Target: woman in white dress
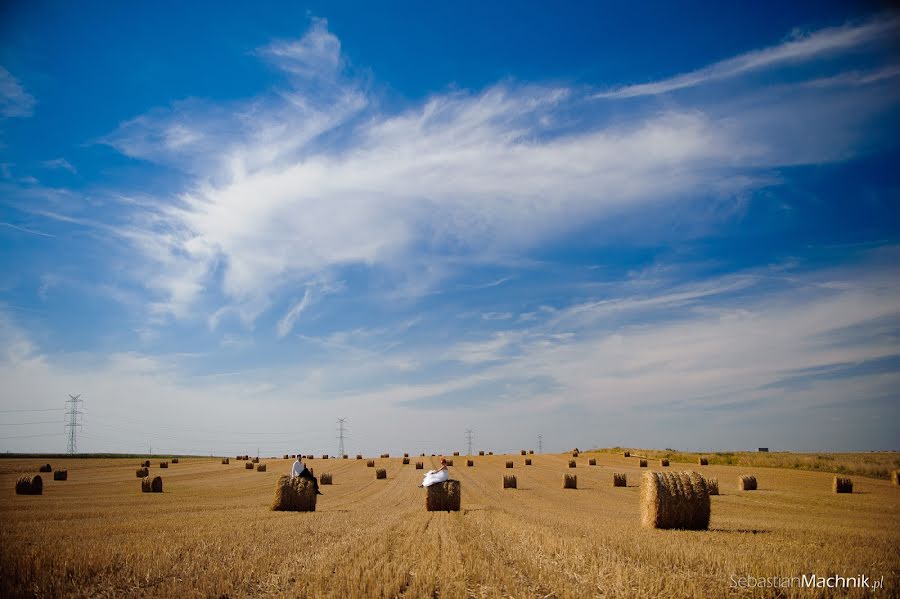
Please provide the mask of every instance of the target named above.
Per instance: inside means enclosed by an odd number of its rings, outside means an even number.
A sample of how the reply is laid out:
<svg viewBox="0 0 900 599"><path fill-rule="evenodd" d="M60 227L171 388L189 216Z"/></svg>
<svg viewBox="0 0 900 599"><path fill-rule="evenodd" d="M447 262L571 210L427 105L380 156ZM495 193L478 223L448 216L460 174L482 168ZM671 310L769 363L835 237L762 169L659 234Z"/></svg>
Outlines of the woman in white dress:
<svg viewBox="0 0 900 599"><path fill-rule="evenodd" d="M445 458L441 458L441 467L436 470L429 470L424 476L423 481L420 487L428 487L435 484L447 481L449 477L449 473L447 467L447 462Z"/></svg>

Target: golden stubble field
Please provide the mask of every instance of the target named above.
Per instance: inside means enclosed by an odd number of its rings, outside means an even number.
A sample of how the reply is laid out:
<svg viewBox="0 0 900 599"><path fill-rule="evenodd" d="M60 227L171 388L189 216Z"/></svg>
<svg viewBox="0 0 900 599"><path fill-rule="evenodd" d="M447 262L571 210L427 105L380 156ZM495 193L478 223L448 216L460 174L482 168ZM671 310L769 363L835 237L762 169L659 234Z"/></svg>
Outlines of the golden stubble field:
<svg viewBox="0 0 900 599"><path fill-rule="evenodd" d="M375 460L389 472L387 480L376 480L374 469L357 460L308 460L317 475L329 471L335 478L313 513L286 513L269 511L276 479L288 470L293 460L267 460L267 473L245 470L244 461L222 465L219 459L186 458L162 471L153 460L150 475L163 475L164 494L141 494L136 459L53 460L52 467L69 469L69 481L59 482L44 474L44 496L16 496L13 487L20 473L34 473L42 460L0 459L0 596L335 597L573 597L864 596L872 591L731 588L731 576L788 577L806 574L882 577L886 588L876 596L900 596L900 490L886 481L855 476L853 495L837 495L831 492L832 474L740 466L701 466L673 462L670 470L696 470L718 479L722 495L712 498L711 530L699 532L650 530L639 527L639 474L637 458L582 453L574 470L567 467L570 455L533 455L530 467L521 455L474 457L475 467L465 467L465 456L457 457L450 476L462 481L462 512L427 513L415 460L423 460L427 469L440 458L413 458L407 467L397 458ZM737 491L738 474L755 474L761 489L750 493ZM501 489L504 473L518 475L518 490ZM578 474L578 490L562 489L563 474ZM627 488L612 488L613 471L628 474ZM508 459L516 464L511 471L503 466Z"/></svg>

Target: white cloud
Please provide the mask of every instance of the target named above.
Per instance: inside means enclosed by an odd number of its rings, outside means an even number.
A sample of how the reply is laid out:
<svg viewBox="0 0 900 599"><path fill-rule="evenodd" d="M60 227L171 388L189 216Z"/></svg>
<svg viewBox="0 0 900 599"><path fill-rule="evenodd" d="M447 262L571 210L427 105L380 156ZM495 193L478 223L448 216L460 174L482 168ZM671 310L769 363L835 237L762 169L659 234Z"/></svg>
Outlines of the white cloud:
<svg viewBox="0 0 900 599"><path fill-rule="evenodd" d="M53 169L61 169L66 170L73 174L77 174L77 169L69 162L64 158L56 158L58 159L47 160L42 163L45 167Z"/></svg>
<svg viewBox="0 0 900 599"><path fill-rule="evenodd" d="M308 288L304 292L303 298L288 310L277 324L277 333L280 338L284 337L292 331L295 325L297 319L304 310L308 307L311 302L311 294Z"/></svg>
<svg viewBox="0 0 900 599"><path fill-rule="evenodd" d="M33 114L33 110L36 103L35 98L29 94L17 80L4 67L0 66L0 115L7 118L22 117L29 117Z"/></svg>

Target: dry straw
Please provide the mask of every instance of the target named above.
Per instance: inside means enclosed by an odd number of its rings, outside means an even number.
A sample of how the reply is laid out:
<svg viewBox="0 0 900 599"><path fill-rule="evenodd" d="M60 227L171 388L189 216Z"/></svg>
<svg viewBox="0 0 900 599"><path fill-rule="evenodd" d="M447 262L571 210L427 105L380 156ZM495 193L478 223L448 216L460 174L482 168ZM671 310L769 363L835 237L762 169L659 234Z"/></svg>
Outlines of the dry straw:
<svg viewBox="0 0 900 599"><path fill-rule="evenodd" d="M639 462L639 467L644 468L646 468L648 465L648 461L645 459L640 459Z"/></svg>
<svg viewBox="0 0 900 599"><path fill-rule="evenodd" d="M532 459L528 458L526 458L524 462L526 466L528 466L532 465Z"/></svg>
<svg viewBox="0 0 900 599"><path fill-rule="evenodd" d="M613 473L613 487L627 487L626 480L626 474L622 473Z"/></svg>
<svg viewBox="0 0 900 599"><path fill-rule="evenodd" d="M267 469L266 464L263 464L261 463L257 465L256 470L259 472L266 472Z"/></svg>
<svg viewBox="0 0 900 599"><path fill-rule="evenodd" d="M509 469L513 468L513 462L511 461L506 461L505 466L508 470Z"/></svg>
<svg viewBox="0 0 900 599"><path fill-rule="evenodd" d="M834 477L833 484L833 491L836 493L853 493L853 485L852 480L848 478L838 477Z"/></svg>
<svg viewBox="0 0 900 599"><path fill-rule="evenodd" d="M320 484L323 485L332 485L332 474L328 473L324 473L320 475Z"/></svg>
<svg viewBox="0 0 900 599"><path fill-rule="evenodd" d="M703 457L699 457L701 458L698 458L698 465L708 465L708 459Z"/></svg>
<svg viewBox="0 0 900 599"><path fill-rule="evenodd" d="M418 462L418 460L415 464L415 469L423 469L424 465L423 466L423 462Z"/></svg>
<svg viewBox="0 0 900 599"><path fill-rule="evenodd" d="M253 470L254 469L254 465L251 463L249 462L245 464L245 469L249 470Z"/></svg>
<svg viewBox="0 0 900 599"><path fill-rule="evenodd" d="M43 473L47 473L52 472L52 468L50 464L46 464L39 467L39 472Z"/></svg>
<svg viewBox="0 0 900 599"><path fill-rule="evenodd" d="M473 467L474 465L474 461L470 459L468 459L466 463L467 467Z"/></svg>
<svg viewBox="0 0 900 599"><path fill-rule="evenodd" d="M386 479L386 470L384 469L377 469L376 472L376 479Z"/></svg>
<svg viewBox="0 0 900 599"><path fill-rule="evenodd" d="M592 466L596 466L597 462L595 458L591 458L590 460L589 458L589 465Z"/></svg>
<svg viewBox="0 0 900 599"><path fill-rule="evenodd" d="M569 460L568 465L569 468L576 468L576 464L577 465L575 460Z"/></svg>
<svg viewBox="0 0 900 599"><path fill-rule="evenodd" d="M757 490L757 481L755 477L756 476L745 475L738 477L738 489L744 491Z"/></svg>
<svg viewBox="0 0 900 599"><path fill-rule="evenodd" d="M503 475L503 488L505 489L509 488L516 489L517 487L517 479L515 475Z"/></svg>
<svg viewBox="0 0 900 599"><path fill-rule="evenodd" d="M563 481L563 489L577 489L577 476L570 474L565 474Z"/></svg>
<svg viewBox="0 0 900 599"><path fill-rule="evenodd" d="M669 460L667 459L661 459L660 462L660 466L663 467L668 467L669 465Z"/></svg>
<svg viewBox="0 0 900 599"><path fill-rule="evenodd" d="M408 465L410 462L410 458L406 457L405 456L402 460L402 464L404 465Z"/></svg>
<svg viewBox="0 0 900 599"><path fill-rule="evenodd" d="M276 483L274 498L272 506L272 511L315 511L317 499L313 482L305 478L298 477L292 478L283 474Z"/></svg>
<svg viewBox="0 0 900 599"><path fill-rule="evenodd" d="M141 484L141 489L143 493L162 493L163 489L162 478L159 476L153 477L147 476L142 479Z"/></svg>
<svg viewBox="0 0 900 599"><path fill-rule="evenodd" d="M67 470L63 469L65 470L58 470L54 472L53 480L57 481L66 481L67 479Z"/></svg>
<svg viewBox="0 0 900 599"><path fill-rule="evenodd" d="M427 487L426 500L426 511L459 511L461 502L461 486L459 481L455 480L449 480L444 482L435 484Z"/></svg>
<svg viewBox="0 0 900 599"><path fill-rule="evenodd" d="M373 460L368 460L366 465L368 466L366 467L374 468L375 464L375 461Z"/></svg>
<svg viewBox="0 0 900 599"><path fill-rule="evenodd" d="M719 487L717 478L706 478L707 489L710 496L716 495L717 497L719 494Z"/></svg>
<svg viewBox="0 0 900 599"><path fill-rule="evenodd" d="M893 484L897 486L900 486L900 470L893 470L891 474L891 479Z"/></svg>
<svg viewBox="0 0 900 599"><path fill-rule="evenodd" d="M42 495L43 487L43 482L40 475L32 476L22 476L16 481L15 488L16 494L23 495Z"/></svg>
<svg viewBox="0 0 900 599"><path fill-rule="evenodd" d="M707 530L709 523L711 510L707 482L698 472L648 472L643 475L640 493L641 517L643 526L651 528L669 529Z"/></svg>
<svg viewBox="0 0 900 599"><path fill-rule="evenodd" d="M141 468L143 469L138 469L136 472L136 477L139 478L143 478L149 475L149 469L145 468Z"/></svg>

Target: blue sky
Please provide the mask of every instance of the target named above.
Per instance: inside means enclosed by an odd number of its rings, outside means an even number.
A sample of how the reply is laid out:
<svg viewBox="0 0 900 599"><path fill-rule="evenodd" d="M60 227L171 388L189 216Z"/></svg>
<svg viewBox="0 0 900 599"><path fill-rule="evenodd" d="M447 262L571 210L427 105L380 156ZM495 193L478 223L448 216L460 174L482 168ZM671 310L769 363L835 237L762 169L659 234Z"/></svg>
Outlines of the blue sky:
<svg viewBox="0 0 900 599"><path fill-rule="evenodd" d="M464 450L465 429L474 429L476 448L504 451L535 446L542 434L545 450L616 445L696 449L895 450L900 374L900 181L896 130L900 113L900 14L862 5L821 2L722 7L719 3L580 4L556 13L541 4L392 5L391 12L361 4L193 4L175 9L102 3L73 6L37 2L0 8L0 378L0 451L63 451L63 403L70 392L85 399L80 450L236 453L335 452L336 418L349 418L348 452Z"/></svg>

